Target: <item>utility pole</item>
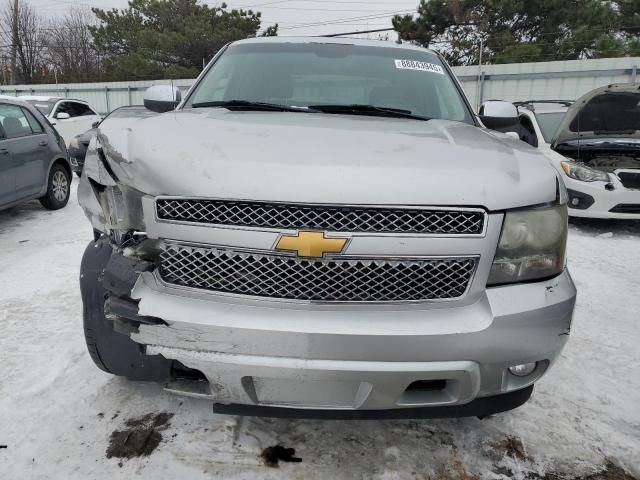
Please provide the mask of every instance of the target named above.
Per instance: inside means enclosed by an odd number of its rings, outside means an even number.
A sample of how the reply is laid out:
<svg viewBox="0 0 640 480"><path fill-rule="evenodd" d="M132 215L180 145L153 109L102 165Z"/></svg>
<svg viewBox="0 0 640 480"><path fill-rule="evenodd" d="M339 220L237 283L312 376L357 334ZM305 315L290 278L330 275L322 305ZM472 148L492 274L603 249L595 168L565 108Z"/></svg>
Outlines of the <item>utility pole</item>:
<svg viewBox="0 0 640 480"><path fill-rule="evenodd" d="M15 76L17 61L17 56L18 32L19 4L19 0L14 0L14 5L12 15L12 35L11 58L11 70L10 74L11 84L15 86L16 80L16 74Z"/></svg>
<svg viewBox="0 0 640 480"><path fill-rule="evenodd" d="M8 71L7 58L5 54L3 54L2 57L2 84L4 85L8 85Z"/></svg>
<svg viewBox="0 0 640 480"><path fill-rule="evenodd" d="M476 95L476 99L477 111L479 111L481 102L481 96L482 88L481 84L482 80L482 71L483 51L484 45L483 38L480 38L480 47L479 52L478 71L477 82Z"/></svg>

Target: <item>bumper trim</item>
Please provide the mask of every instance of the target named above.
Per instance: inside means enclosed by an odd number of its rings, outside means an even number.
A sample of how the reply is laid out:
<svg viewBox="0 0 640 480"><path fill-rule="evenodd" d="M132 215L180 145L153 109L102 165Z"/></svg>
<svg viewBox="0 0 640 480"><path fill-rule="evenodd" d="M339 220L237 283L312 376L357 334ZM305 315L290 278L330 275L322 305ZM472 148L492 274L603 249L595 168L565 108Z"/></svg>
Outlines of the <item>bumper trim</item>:
<svg viewBox="0 0 640 480"><path fill-rule="evenodd" d="M325 420L367 420L390 419L425 419L471 417L484 417L514 409L524 404L530 397L533 391L533 385L526 388L505 394L493 396L478 398L466 404L460 405L377 410L331 410L287 408L264 406L213 403L213 413L218 414L278 418L312 419Z"/></svg>

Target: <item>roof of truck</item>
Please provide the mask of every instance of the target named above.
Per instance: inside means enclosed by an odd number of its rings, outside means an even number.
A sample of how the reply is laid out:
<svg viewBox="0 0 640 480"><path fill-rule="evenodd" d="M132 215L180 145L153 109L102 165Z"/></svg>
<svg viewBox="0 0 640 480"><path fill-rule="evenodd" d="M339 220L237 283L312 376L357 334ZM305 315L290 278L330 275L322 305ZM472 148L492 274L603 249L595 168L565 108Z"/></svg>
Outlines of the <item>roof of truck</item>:
<svg viewBox="0 0 640 480"><path fill-rule="evenodd" d="M348 37L336 37L286 36L278 36L274 37L258 37L245 39L234 42L234 44L271 43L290 43L307 44L316 43L332 44L357 45L375 47L424 51L436 54L433 50L416 45L407 42L399 43L391 41L379 40L372 40Z"/></svg>

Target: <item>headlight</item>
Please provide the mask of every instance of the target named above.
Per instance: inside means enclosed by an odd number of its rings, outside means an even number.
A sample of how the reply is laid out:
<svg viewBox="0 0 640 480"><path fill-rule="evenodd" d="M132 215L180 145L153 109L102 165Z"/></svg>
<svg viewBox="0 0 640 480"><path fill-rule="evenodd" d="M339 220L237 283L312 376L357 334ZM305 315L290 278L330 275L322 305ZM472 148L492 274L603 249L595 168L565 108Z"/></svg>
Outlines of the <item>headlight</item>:
<svg viewBox="0 0 640 480"><path fill-rule="evenodd" d="M607 173L592 169L576 162L568 161L562 161L561 164L564 171L569 177L582 181L587 182L602 181L607 182L611 181Z"/></svg>
<svg viewBox="0 0 640 480"><path fill-rule="evenodd" d="M124 221L125 208L122 190L115 186L105 188L106 200L106 209L105 213L108 215L109 227L116 228Z"/></svg>
<svg viewBox="0 0 640 480"><path fill-rule="evenodd" d="M142 213L142 193L132 188L121 185L104 187L104 190L98 193L98 199L103 211L106 222L105 228L109 231L127 231L131 230L140 231L144 231L145 228Z"/></svg>
<svg viewBox="0 0 640 480"><path fill-rule="evenodd" d="M568 227L567 205L558 205L551 207L506 212L502 233L491 270L488 285L495 285L545 279L558 275L564 270Z"/></svg>

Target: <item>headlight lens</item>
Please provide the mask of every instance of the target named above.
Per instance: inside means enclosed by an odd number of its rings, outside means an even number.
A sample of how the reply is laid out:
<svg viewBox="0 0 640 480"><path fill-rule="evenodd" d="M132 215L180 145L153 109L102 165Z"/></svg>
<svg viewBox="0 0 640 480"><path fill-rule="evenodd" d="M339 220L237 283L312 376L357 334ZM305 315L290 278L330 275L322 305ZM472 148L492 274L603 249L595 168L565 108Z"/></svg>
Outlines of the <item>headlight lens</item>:
<svg viewBox="0 0 640 480"><path fill-rule="evenodd" d="M557 206L526 210L511 211L506 213L502 233L487 285L495 285L545 279L559 274L564 270L568 227L568 217L566 204Z"/></svg>
<svg viewBox="0 0 640 480"><path fill-rule="evenodd" d="M102 208L106 222L105 228L109 231L124 231L131 230L144 231L145 228L142 213L142 193L134 189L122 185L105 187L97 196Z"/></svg>
<svg viewBox="0 0 640 480"><path fill-rule="evenodd" d="M601 181L608 182L610 181L609 175L604 172L598 171L575 162L569 161L562 161L561 164L564 171L569 177L582 181L587 182Z"/></svg>
<svg viewBox="0 0 640 480"><path fill-rule="evenodd" d="M106 203L107 207L105 213L108 213L108 220L111 228L116 227L123 222L124 218L125 209L123 195L122 191L118 187L114 186L105 188L106 198Z"/></svg>

